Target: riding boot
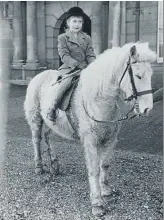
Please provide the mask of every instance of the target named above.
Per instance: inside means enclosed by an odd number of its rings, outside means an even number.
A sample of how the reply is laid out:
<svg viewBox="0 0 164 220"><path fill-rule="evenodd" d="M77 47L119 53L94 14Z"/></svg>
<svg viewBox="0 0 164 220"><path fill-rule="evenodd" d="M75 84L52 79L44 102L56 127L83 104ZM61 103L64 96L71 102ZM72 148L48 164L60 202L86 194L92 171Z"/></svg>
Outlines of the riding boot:
<svg viewBox="0 0 164 220"><path fill-rule="evenodd" d="M58 108L60 102L64 94L71 85L72 79L72 77L69 77L60 82L59 86L58 84L59 88L58 86L57 90L54 95L55 95L54 100L53 108L49 108L48 113L47 111L47 115L46 117L51 121L55 121L57 117L56 111Z"/></svg>

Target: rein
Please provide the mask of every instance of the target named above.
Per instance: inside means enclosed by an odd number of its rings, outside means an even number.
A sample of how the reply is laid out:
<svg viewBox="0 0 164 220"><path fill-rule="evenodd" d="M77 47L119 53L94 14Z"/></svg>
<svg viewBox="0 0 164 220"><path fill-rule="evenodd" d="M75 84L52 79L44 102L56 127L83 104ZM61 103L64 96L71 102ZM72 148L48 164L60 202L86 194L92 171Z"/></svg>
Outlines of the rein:
<svg viewBox="0 0 164 220"><path fill-rule="evenodd" d="M83 101L83 106L85 111L89 118L96 122L101 123L114 123L122 121L129 119L131 119L135 117L140 116L136 114L130 117L129 116L130 113L134 110L135 106L135 103L128 113L126 113L126 115L121 118L116 120L110 120L112 121L107 120L109 121L103 120L104 121L100 120L95 119L92 115L91 117L90 114L89 114L87 109L86 108L84 104L84 103Z"/></svg>
<svg viewBox="0 0 164 220"><path fill-rule="evenodd" d="M134 99L134 104L130 110L126 115L119 119L115 120L108 121L104 120L103 121L95 119L92 115L91 117L88 111L85 106L84 101L83 99L83 106L85 111L89 118L96 122L103 123L108 123L119 122L124 120L131 119L135 117L139 117L141 114L139 108L139 103L137 101L137 97L143 95L150 94L148 93L153 93L153 90L147 90L139 92L137 91L134 80L133 73L131 65L138 62L136 62L130 63L130 56L129 59L127 63L127 65L123 73L119 83L119 88L120 86L122 81L128 69L128 71L132 87L133 93L132 95L124 99L124 101L130 101ZM137 113L129 117L129 114L135 109Z"/></svg>

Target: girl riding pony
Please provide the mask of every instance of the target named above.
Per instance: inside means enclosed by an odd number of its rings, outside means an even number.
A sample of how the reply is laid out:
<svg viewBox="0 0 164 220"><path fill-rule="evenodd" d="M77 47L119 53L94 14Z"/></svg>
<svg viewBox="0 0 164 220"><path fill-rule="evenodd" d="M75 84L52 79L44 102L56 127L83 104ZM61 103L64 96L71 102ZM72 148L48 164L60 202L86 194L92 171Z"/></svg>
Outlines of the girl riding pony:
<svg viewBox="0 0 164 220"><path fill-rule="evenodd" d="M64 75L69 74L77 70L81 70L85 68L92 62L96 59L96 57L93 49L91 40L90 36L85 33L82 31L82 27L84 22L84 17L85 15L82 9L78 7L74 7L69 9L67 13L66 21L68 29L65 31L67 32L58 36L58 49L59 55L63 63L63 65L58 69L60 73L60 76ZM58 108L59 103L61 99L66 91L70 86L72 81L72 77L66 77L68 78L62 80L59 85L59 87L55 93L53 99L54 97L53 103L54 101L53 108L49 108L47 115L47 118L52 121L55 121L56 117L56 111Z"/></svg>

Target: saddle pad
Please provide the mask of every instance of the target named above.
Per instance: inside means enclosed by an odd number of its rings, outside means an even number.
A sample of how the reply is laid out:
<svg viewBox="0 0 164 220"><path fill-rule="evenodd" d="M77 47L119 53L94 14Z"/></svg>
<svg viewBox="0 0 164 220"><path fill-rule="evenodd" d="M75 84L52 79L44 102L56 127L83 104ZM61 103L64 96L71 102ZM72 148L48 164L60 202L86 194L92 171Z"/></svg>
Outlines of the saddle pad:
<svg viewBox="0 0 164 220"><path fill-rule="evenodd" d="M66 91L59 104L59 107L58 108L63 111L66 111L67 107L68 108L71 98L73 92L79 80L79 78L75 80L73 80L72 84L67 91Z"/></svg>

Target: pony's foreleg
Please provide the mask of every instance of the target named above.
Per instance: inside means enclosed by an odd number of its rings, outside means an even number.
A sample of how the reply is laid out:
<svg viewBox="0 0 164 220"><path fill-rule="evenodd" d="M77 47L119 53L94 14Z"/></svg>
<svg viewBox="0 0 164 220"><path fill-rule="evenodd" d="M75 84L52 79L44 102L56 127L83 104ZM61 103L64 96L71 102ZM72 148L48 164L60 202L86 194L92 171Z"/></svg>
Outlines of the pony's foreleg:
<svg viewBox="0 0 164 220"><path fill-rule="evenodd" d="M113 151L114 147L116 144L116 140L112 143L108 143L108 145L106 145L101 149L100 160L100 180L99 178L100 183L101 195L102 197L106 197L110 195L111 193L111 189L109 185L109 179L108 175L111 158L113 157Z"/></svg>
<svg viewBox="0 0 164 220"><path fill-rule="evenodd" d="M52 154L52 146L50 142L50 135L52 134L52 130L51 129L47 129L49 130L45 131L44 135L45 137L45 141L47 145L48 149L48 154L50 158L50 172L53 174L57 174L55 175L59 174L59 165L58 158L56 154Z"/></svg>
<svg viewBox="0 0 164 220"><path fill-rule="evenodd" d="M99 163L100 165L100 160L98 150L98 148L94 142L94 141L92 138L88 137L89 138L84 138L84 145L86 157L87 166L89 179L90 191L90 195L92 207L92 211L93 215L97 216L101 216L105 214L105 211L103 205L103 201L101 197L101 193L99 181L100 168Z"/></svg>

